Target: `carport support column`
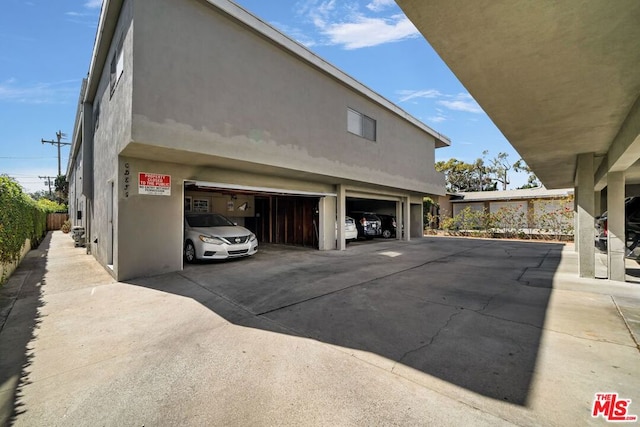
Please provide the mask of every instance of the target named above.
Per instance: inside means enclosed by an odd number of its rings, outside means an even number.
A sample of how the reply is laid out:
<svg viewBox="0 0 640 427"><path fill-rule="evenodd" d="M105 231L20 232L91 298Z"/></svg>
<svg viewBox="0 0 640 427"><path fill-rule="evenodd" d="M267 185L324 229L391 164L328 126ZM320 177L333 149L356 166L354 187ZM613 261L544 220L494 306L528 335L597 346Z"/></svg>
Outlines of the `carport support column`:
<svg viewBox="0 0 640 427"><path fill-rule="evenodd" d="M594 225L594 158L593 153L584 153L578 155L576 177L578 190L577 193L577 207L578 219L576 228L579 230L576 236L578 248L579 264L579 276L586 278L595 278L595 255L594 240L595 236Z"/></svg>
<svg viewBox="0 0 640 427"><path fill-rule="evenodd" d="M404 234L404 240L409 241L411 234L411 228L410 205L410 197L403 197L402 199L404 206L403 216Z"/></svg>
<svg viewBox="0 0 640 427"><path fill-rule="evenodd" d="M346 214L346 190L344 185L337 184L336 187L336 213L337 231L336 235L337 241L337 250L346 250L346 245L344 231L345 220Z"/></svg>
<svg viewBox="0 0 640 427"><path fill-rule="evenodd" d="M320 198L319 203L319 250L332 250L336 249L336 199L330 196L327 196Z"/></svg>
<svg viewBox="0 0 640 427"><path fill-rule="evenodd" d="M624 202L625 194L625 181L624 172L609 172L607 179L607 200L608 212L607 216L608 228L608 240L607 244L608 252L608 277L610 280L625 281L625 257L626 253L625 240L625 206Z"/></svg>

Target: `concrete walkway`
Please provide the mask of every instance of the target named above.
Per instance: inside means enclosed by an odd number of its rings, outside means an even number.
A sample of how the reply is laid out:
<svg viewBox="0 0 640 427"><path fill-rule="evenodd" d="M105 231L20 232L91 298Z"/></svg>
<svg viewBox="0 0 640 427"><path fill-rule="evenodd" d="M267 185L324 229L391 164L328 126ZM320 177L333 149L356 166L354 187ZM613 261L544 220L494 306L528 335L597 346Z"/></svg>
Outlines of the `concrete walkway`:
<svg viewBox="0 0 640 427"><path fill-rule="evenodd" d="M188 266L183 272L122 283L116 281L82 248L75 248L71 237L55 231L29 255L0 293L0 424L37 425L453 425L605 425L604 419L590 417L595 392L617 392L621 398L630 399L629 414L640 415L640 352L633 335L640 324L640 284L578 279L574 247L549 243L432 237L410 242L385 241L350 245L346 252L324 252L265 246L257 256L239 261Z"/></svg>

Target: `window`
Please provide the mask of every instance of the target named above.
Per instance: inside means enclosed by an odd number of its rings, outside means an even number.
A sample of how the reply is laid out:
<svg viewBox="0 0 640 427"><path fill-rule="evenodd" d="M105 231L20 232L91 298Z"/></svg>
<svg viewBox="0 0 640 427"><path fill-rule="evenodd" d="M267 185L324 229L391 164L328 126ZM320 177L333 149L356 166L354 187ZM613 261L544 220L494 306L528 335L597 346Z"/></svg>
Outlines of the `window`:
<svg viewBox="0 0 640 427"><path fill-rule="evenodd" d="M376 141L376 121L369 117L349 108L348 107L347 122L347 127L348 131L357 135L363 137L372 141Z"/></svg>
<svg viewBox="0 0 640 427"><path fill-rule="evenodd" d="M124 67L123 48L123 42L125 38L121 37L118 43L116 50L113 55L110 68L110 90L112 95L120 77L123 72Z"/></svg>

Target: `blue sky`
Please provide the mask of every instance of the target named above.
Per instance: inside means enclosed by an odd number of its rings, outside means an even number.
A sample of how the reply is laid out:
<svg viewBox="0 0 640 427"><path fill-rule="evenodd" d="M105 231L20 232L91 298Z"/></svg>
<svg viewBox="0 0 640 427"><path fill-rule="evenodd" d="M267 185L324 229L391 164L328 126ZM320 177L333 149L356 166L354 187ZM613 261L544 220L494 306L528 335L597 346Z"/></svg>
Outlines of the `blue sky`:
<svg viewBox="0 0 640 427"><path fill-rule="evenodd" d="M436 150L436 160L444 160L453 157L470 162L482 156L482 150L489 150L491 157L502 151L507 152L512 163L520 158L488 117L392 0L310 0L288 1L236 0L239 5L264 20L452 140L452 147ZM0 158L0 172L15 177L28 192L47 189L39 176L55 176L57 172L57 147L40 143L41 139L54 140L56 131L61 130L68 135L66 142L71 140L81 81L88 71L101 4L100 0L4 0L0 10ZM513 175L511 188L526 182L526 177ZM69 149L63 146L62 168L65 173Z"/></svg>

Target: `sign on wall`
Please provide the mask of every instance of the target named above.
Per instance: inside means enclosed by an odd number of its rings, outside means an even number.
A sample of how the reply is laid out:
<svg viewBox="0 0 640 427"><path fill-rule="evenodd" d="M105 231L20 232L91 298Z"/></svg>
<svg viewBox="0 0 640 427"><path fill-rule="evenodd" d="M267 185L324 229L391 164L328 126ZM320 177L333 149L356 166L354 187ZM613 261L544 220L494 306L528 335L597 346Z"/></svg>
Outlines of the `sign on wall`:
<svg viewBox="0 0 640 427"><path fill-rule="evenodd" d="M171 176L162 174L148 173L140 172L139 175L138 190L139 194L170 196L171 194Z"/></svg>

